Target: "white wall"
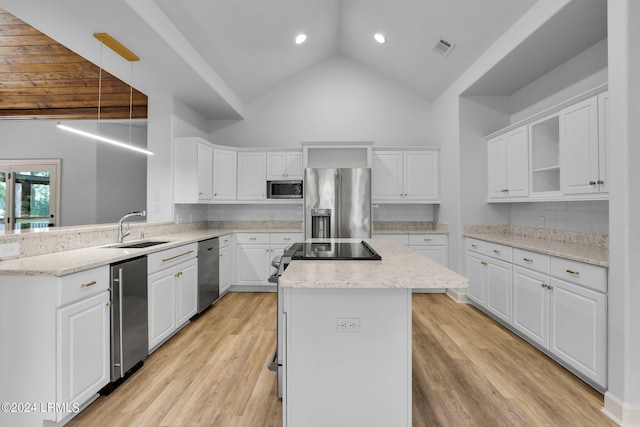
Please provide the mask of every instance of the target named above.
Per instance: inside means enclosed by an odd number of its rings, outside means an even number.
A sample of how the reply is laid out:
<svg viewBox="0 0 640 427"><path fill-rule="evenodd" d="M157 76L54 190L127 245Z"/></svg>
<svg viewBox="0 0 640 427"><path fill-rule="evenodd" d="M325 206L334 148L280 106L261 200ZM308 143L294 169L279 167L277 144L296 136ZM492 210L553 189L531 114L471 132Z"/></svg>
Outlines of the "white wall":
<svg viewBox="0 0 640 427"><path fill-rule="evenodd" d="M57 158L61 159L61 199L60 226L92 224L117 221L119 217L108 216L106 212L126 210L130 200L142 199L142 206L144 207L146 187L146 176L140 176L139 167L143 167L146 162L145 155L133 154L121 149L106 149L103 144L97 145L95 141L56 128L57 120L0 120L0 159L18 159ZM122 139L122 127L101 122L100 133ZM90 131L96 131L96 122L92 120L65 121L65 124ZM132 141L139 145L146 145L146 131L134 131ZM141 185L122 186L120 182L140 182ZM114 180L111 172L112 168L118 168L118 177ZM109 181L98 183L105 175ZM117 186L118 194L112 192ZM140 159L144 163L140 166Z"/></svg>
<svg viewBox="0 0 640 427"><path fill-rule="evenodd" d="M211 123L212 127L218 129L210 134L210 139L217 144L241 147L299 147L300 141L376 141L374 146L423 145L440 145L434 137L432 122L432 109L430 103L353 61L337 55L309 69L246 106L246 120L232 123L226 122Z"/></svg>
<svg viewBox="0 0 640 427"><path fill-rule="evenodd" d="M608 79L607 58L608 51L607 46L607 38L587 49L538 79L511 95L511 122L514 123L531 116L536 113L544 110L602 84L607 83Z"/></svg>

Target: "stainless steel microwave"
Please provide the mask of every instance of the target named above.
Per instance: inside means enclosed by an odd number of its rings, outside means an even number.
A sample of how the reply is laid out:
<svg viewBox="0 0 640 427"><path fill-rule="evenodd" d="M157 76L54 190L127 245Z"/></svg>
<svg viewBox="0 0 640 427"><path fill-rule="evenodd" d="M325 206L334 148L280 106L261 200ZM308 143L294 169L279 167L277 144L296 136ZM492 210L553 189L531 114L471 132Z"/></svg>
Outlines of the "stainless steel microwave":
<svg viewBox="0 0 640 427"><path fill-rule="evenodd" d="M267 181L267 199L298 199L303 197L303 180L278 180L276 181Z"/></svg>

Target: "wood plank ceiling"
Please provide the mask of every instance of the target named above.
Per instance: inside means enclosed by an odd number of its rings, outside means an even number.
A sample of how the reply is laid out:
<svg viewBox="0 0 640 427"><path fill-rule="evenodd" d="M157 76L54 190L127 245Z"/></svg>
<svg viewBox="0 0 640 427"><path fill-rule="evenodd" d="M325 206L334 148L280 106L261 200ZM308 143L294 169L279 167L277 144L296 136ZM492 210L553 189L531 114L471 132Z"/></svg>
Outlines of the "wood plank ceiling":
<svg viewBox="0 0 640 427"><path fill-rule="evenodd" d="M100 68L55 41L4 10L0 8L0 119L33 118L68 119L97 119L99 94ZM128 119L130 111L130 86L103 70L100 106L100 119ZM133 89L131 118L147 118L147 96Z"/></svg>

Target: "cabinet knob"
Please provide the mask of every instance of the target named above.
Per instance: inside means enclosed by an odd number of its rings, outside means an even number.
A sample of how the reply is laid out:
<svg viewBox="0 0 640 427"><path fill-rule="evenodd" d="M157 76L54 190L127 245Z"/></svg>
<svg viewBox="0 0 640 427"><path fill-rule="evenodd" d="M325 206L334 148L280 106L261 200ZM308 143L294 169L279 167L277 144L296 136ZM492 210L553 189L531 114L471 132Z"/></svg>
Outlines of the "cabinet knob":
<svg viewBox="0 0 640 427"><path fill-rule="evenodd" d="M486 266L489 264L485 261L481 261L481 265Z"/></svg>
<svg viewBox="0 0 640 427"><path fill-rule="evenodd" d="M549 285L546 287L550 290L554 289L553 288L553 286Z"/></svg>
<svg viewBox="0 0 640 427"><path fill-rule="evenodd" d="M217 196L217 193L214 193L214 196Z"/></svg>
<svg viewBox="0 0 640 427"><path fill-rule="evenodd" d="M475 249L477 248L477 245L476 244L472 244L471 247Z"/></svg>
<svg viewBox="0 0 640 427"><path fill-rule="evenodd" d="M604 181L603 180L599 180L598 179L597 184L602 185L604 184Z"/></svg>
<svg viewBox="0 0 640 427"><path fill-rule="evenodd" d="M541 287L544 288L548 288L548 285L544 283L541 283Z"/></svg>
<svg viewBox="0 0 640 427"><path fill-rule="evenodd" d="M592 186L596 185L596 181L589 181L589 185Z"/></svg>
<svg viewBox="0 0 640 427"><path fill-rule="evenodd" d="M501 192L504 193L508 193L509 191L509 189L502 189Z"/></svg>

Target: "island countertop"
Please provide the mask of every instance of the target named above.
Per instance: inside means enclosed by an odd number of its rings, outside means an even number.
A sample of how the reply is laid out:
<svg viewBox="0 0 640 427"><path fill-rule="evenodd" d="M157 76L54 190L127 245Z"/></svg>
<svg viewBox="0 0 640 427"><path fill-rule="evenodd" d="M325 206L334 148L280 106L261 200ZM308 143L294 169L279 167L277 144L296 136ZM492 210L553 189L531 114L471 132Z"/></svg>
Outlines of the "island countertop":
<svg viewBox="0 0 640 427"><path fill-rule="evenodd" d="M298 260L292 261L279 279L279 285L285 288L459 288L468 286L468 279L414 251L409 249L390 239L364 239L381 255L382 259L378 261L310 260ZM360 241L350 239L346 241Z"/></svg>

